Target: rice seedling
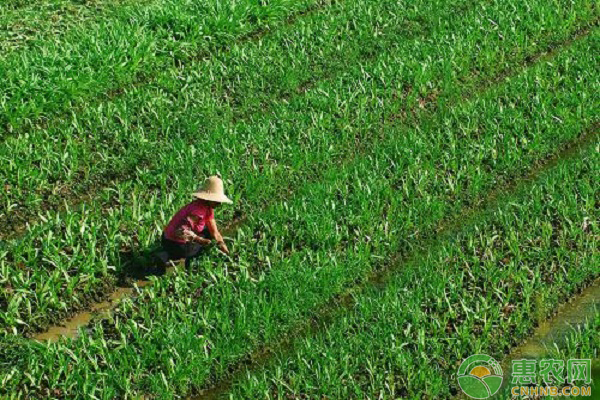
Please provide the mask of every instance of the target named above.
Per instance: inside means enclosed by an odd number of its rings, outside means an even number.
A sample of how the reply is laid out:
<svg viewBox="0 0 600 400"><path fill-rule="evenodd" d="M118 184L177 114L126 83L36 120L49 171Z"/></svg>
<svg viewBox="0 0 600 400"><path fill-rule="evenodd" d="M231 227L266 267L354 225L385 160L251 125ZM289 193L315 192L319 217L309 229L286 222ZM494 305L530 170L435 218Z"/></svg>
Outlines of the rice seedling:
<svg viewBox="0 0 600 400"><path fill-rule="evenodd" d="M43 41L57 40L73 29L81 29L82 25L91 24L95 19L106 18L115 18L115 14L123 14L127 6L131 6L134 3L126 0L113 1L75 2L71 0L60 0L49 2L30 2L26 7L12 8L3 3L0 7L0 45L0 59L6 59L11 52L19 51L23 53ZM147 5L149 1L136 2L137 6Z"/></svg>
<svg viewBox="0 0 600 400"><path fill-rule="evenodd" d="M564 360L572 358L591 358L594 362L596 366L596 372L600 365L600 312L590 318L583 326L575 328L568 334L563 343L559 345L551 346L548 349L547 357ZM598 375L594 375L594 381L598 380Z"/></svg>
<svg viewBox="0 0 600 400"><path fill-rule="evenodd" d="M579 136L586 109L578 107L580 96L593 90L597 75L593 56L598 36L592 36L558 57L554 63L565 68L542 64L492 91L467 103L436 111L436 118L421 128L398 127L398 131L389 133L388 140L350 163L328 169L320 182L307 183L296 190L294 197L274 204L259 215L253 216L239 233L235 246L236 259L204 260L194 271L155 281L155 285L134 299L125 301L111 320L96 322L89 333L74 341L41 348L28 344L25 359L36 360L42 353L67 366L70 362L64 348L73 348L76 355L92 354L104 360L94 374L94 384L84 383L75 377L86 376L87 365L77 365L47 374L41 373L39 365L33 375L42 377L24 390L42 393L46 389L70 390L75 384L83 395L93 394L97 387L105 387L109 396L130 391L170 394L187 393L190 387L209 387L214 380L225 375L229 366L260 343L275 340L298 320L304 318L346 287L360 281L388 254L411 250L443 218L459 212L501 181L515 175L552 151L559 143ZM535 136L515 145L525 121L537 128ZM530 98L534 98L543 113L529 113ZM455 170L446 169L435 160L455 160ZM506 133L500 143L495 130L488 128L499 124ZM149 237L153 234L143 233L143 219L137 219L138 237ZM256 193L268 193L267 185L252 185ZM453 308L448 316L461 317L460 308ZM12 379L17 388L24 384L13 372ZM557 127L551 115L561 118L564 123ZM457 128L448 129L448 121L455 121ZM445 185L446 179L457 180L454 185ZM556 70L562 71L560 80L556 78ZM518 237L509 244L520 243ZM141 218L145 213L134 211Z"/></svg>
<svg viewBox="0 0 600 400"><path fill-rule="evenodd" d="M191 2L168 0L127 3L108 0L83 5L56 24L48 16L73 9L69 1L39 2L22 8L29 39L17 39L0 57L2 125L6 127L0 149L0 238L0 323L0 396L109 398L148 395L163 397L194 395L228 380L248 362L246 378L221 386L237 397L331 396L336 398L378 396L449 397L458 390L451 377L455 363L468 353L483 350L497 357L527 335L536 323L598 273L597 137L600 82L598 8L593 1L397 0ZM164 223L207 173L223 174L236 205L218 216L226 221L246 218L229 240L233 256L212 255L171 276L150 278L154 285L135 290L108 316L95 319L77 338L47 345L23 338L107 295L120 280L131 280L132 268L146 267ZM528 171L564 149L584 141L593 145L525 187L477 219L479 207ZM11 28L0 36L20 32L16 0L0 10L0 25ZM453 237L441 237L444 227L472 213L476 218ZM372 276L405 256L411 263L372 285Z"/></svg>
<svg viewBox="0 0 600 400"><path fill-rule="evenodd" d="M600 279L596 279L588 286L577 292L558 307L558 311L536 327L532 334L510 352L502 361L504 368L509 369L514 360L525 359L535 360L540 364L552 360L563 363L563 369L554 376L556 380L552 382L545 382L542 374L535 381L538 387L556 386L558 391L567 390L573 394L571 385L566 382L569 360L575 359L591 360L591 370L584 373L593 379L587 384L578 383L584 387L590 387L591 396L595 396L600 387L598 383L600 368L600 358L598 352L600 341L598 326L598 306L600 302ZM506 385L500 395L505 398L516 397L511 394L513 385ZM585 217L582 226L584 232L591 233L589 218ZM505 376L509 375L507 370Z"/></svg>
<svg viewBox="0 0 600 400"><path fill-rule="evenodd" d="M106 93L110 96L110 89L117 91L124 85L145 80L182 58L208 57L247 34L268 30L269 26L285 23L286 17L310 8L320 3L307 0L275 0L266 5L250 0L226 3L161 0L148 4L136 2L131 6L119 7L110 18L97 18L72 25L61 35L52 35L35 40L21 51L14 51L0 59L0 74L4 77L0 97L0 124L4 129L3 136L16 132L25 124L33 122L35 127L41 119L58 112L68 112L76 104L88 107L86 99Z"/></svg>
<svg viewBox="0 0 600 400"><path fill-rule="evenodd" d="M498 60L504 59L506 64L531 55L521 52L519 43L523 40L516 35L512 44L498 47L499 37L489 35L473 36L471 27L480 20L480 8L474 7L460 18L448 19L447 2L433 5L424 1L422 9L390 20L392 9L381 3L379 12L360 20L361 4L333 19L324 14L308 21L312 26L273 35L272 41L262 40L251 52L244 46L231 52L231 68L223 69L223 62L192 64L189 69L191 75L182 79L179 70L170 71L160 78L160 89L154 86L133 91L130 96L74 115L53 129L42 129L31 133L26 140L16 139L5 142L0 149L7 164L2 177L11 189L1 193L6 209L0 211L9 231L11 225L25 223L39 210L62 206L65 198L78 199L80 195L109 182L130 177L140 167L162 169L155 162L153 149L160 146L172 146L172 141L209 147L222 141L222 136L244 134L253 121L276 124L296 110L309 106L301 99L292 103L285 94L303 86L319 73L320 65L332 69L341 53L347 55L346 63L356 66L345 73L340 81L330 80L311 91L331 92L349 85L359 91L368 83L372 92L368 98L379 98L364 105L371 108L374 125L382 119L393 119L419 105L425 95L436 99L449 94L457 86L451 83L468 80L474 73L471 60L464 61L467 54L481 54L483 48L490 48L489 63L478 67L477 76L493 76L498 70ZM412 26L417 21L435 33L430 37L419 36L386 49L385 40L373 42L382 47L383 56L372 67L364 61L363 43L379 20L389 20L389 26ZM357 39L330 53L317 58L309 42L314 36L305 39L305 31L319 33L320 40L326 40L330 31L345 27L349 16L362 25L346 27L344 37ZM511 18L513 10L503 3L495 8L485 8L489 19ZM323 102L325 112L343 115L334 98ZM299 75L291 74L289 68L297 60L313 69L299 68ZM571 31L559 23L551 29L560 38ZM429 60L437 52L453 55L439 63ZM539 29L540 52L546 39L552 42L545 29ZM302 45L286 51L292 32ZM246 67L237 59L261 61ZM261 111L270 103L273 110L267 117ZM442 49L438 48L451 33L453 39ZM429 65L426 76L420 71L422 62ZM539 20L530 20L531 25L539 26ZM265 100L263 93L275 93ZM344 98L353 98L350 93L343 93ZM374 76L379 76L380 82L372 82ZM515 58L508 58L515 53L522 55ZM23 164L37 167L24 169ZM394 33L381 27L381 32ZM276 61L271 54L281 55Z"/></svg>
<svg viewBox="0 0 600 400"><path fill-rule="evenodd" d="M165 197L143 188L150 186L169 188L168 176L159 176L148 170L140 185L128 183L114 191L106 191L102 196L118 206L118 210L109 209L108 214L100 207L94 207L71 213L48 216L45 222L31 231L26 238L14 242L9 260L15 271L35 269L35 275L25 274L28 278L20 281L19 287L26 290L21 296L29 299L28 292L39 287L33 283L39 280L46 281L50 270L54 280L72 279L85 282L81 292L83 297L96 296L93 290L95 283L110 281L109 272L116 268L122 271L121 253L151 246L157 235L159 221L154 221L154 225L140 228L140 224L153 219L157 212L148 207L172 207L173 199L171 193ZM290 119L287 130L292 133L299 128L310 135L311 146L307 148L302 141L295 145L273 142L272 126L258 126L247 135L256 143L260 137L265 137L265 147L270 149L272 161L266 160L259 165L256 157L252 157L246 164L239 164L242 170L231 172L248 177L239 189L249 192L244 194L249 208L270 203L276 195L305 180L314 171L302 169L301 165L309 161L314 165L328 165L332 156L343 155L346 150L342 147L338 153L333 153L333 145L341 138L326 134L327 127L318 109L314 115L307 114L303 122L298 120L295 113L288 114ZM192 188L200 171L190 167L191 163L171 158L170 153L166 153L164 170L168 169L187 182L183 187ZM442 144L447 145L444 139L439 139L439 145L435 145L422 139L422 129L429 129L430 122L424 120L419 128L413 131L413 136L406 146L416 152L409 157L422 158L424 151L431 152ZM11 303L17 305L7 316L18 313L20 321L27 321L19 327L29 331L38 326L42 327L50 320L56 318L56 314L42 313L38 315L42 322L32 324L19 310L35 310L35 302L20 303L24 300L16 299ZM569 114L556 116L573 123L573 131L566 130L565 140L582 130L583 125L593 120L593 109L590 114L579 113L574 116ZM77 298L72 298L72 303L62 300L63 296L59 296L51 302L60 315L68 314L77 304ZM215 153L227 147L233 159L239 160L238 155L248 152L247 143L233 143L229 146L214 146ZM594 70L583 71L591 80L582 79L574 73L571 78L579 79L581 85L588 85L589 89L574 87L582 93L595 88ZM523 157L513 146L512 138L506 137L505 142L508 157L514 157L512 163ZM439 138L444 137L448 121L454 118L450 115L434 123L434 129L440 129ZM232 165L229 160L206 156L208 162L219 162L211 168L221 170ZM194 159L197 150L180 144L178 152L190 160ZM438 204L430 204L431 209L422 211L440 217L445 213L442 202ZM372 114L358 109L360 118L353 122L367 126ZM414 162L410 170L440 167L431 161L426 164ZM469 171L461 171L461 179L477 179L477 175ZM488 115L497 115L505 106L493 104ZM453 188L451 194L465 190L458 182L450 181ZM548 120L544 113L539 118L555 131L553 119ZM482 183L475 181L470 190L477 194L482 188ZM321 96L317 93L315 97L304 97L305 101L314 99L316 104L322 104ZM121 243L129 236L127 232L135 232L135 242ZM561 112L571 113L566 103L560 103L563 108L552 108ZM487 143L497 151L503 151L495 141ZM353 132L349 132L345 142L352 146ZM532 140L530 145L543 153L544 149ZM479 156L486 165L494 160L493 151L488 160ZM48 236L40 253L39 239ZM78 223L83 220L89 220L89 230ZM158 213L166 217L171 211L163 208ZM519 123L509 114L506 119L511 124ZM485 129L481 126L471 125L462 129ZM398 135L406 135L404 127L398 127ZM509 125L516 135L523 123L517 127ZM395 183L405 187L412 183L408 181ZM442 180L430 187L435 188L446 183ZM577 101L578 97L567 97L564 101ZM482 111L471 109L470 114L477 114ZM180 199L186 194L185 190L179 192ZM35 268L42 260L44 268ZM558 136L553 139L551 146L559 140ZM454 149L451 158L458 150L454 142ZM98 292L105 288L103 284L98 286ZM285 127L283 117L279 128ZM279 185L274 186L273 181L281 181ZM56 269L57 263L65 266ZM26 249L38 249L32 253ZM476 135L472 140L482 139ZM295 140L295 136L290 135L290 140ZM424 185L419 191L427 189ZM437 159L433 154L431 160ZM395 135L392 140L398 141Z"/></svg>
<svg viewBox="0 0 600 400"><path fill-rule="evenodd" d="M499 205L455 238L441 245L393 276L385 287L372 287L355 296L348 311L340 314L326 329L312 337L299 339L284 352L275 354L275 360L260 371L249 371L234 387L232 398L300 396L310 397L422 397L447 398L460 392L454 375L462 360L472 354L485 353L501 360L508 349L524 338L537 323L532 315L549 313L592 278L600 275L597 230L600 217L595 206L598 181L595 171L600 167L600 153L593 147L579 160L562 163L523 190L515 197L503 198ZM584 358L597 357L593 346L579 348L578 355ZM541 310L535 310L534 296L543 296L545 301ZM581 229L583 219L593 221L586 232ZM587 334L590 341L595 335L590 330Z"/></svg>

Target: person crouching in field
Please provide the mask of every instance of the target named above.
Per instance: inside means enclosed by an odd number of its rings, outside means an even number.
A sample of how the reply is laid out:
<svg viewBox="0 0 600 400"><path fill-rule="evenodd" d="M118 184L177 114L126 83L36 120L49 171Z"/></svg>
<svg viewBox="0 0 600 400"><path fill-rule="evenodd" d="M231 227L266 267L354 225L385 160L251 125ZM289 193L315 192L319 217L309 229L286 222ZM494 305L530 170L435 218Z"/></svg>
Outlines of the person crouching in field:
<svg viewBox="0 0 600 400"><path fill-rule="evenodd" d="M219 207L223 203L233 203L224 193L222 180L216 176L210 176L205 182L203 188L193 194L194 200L179 210L171 219L164 230L161 242L164 251L168 253L169 260L185 259L185 267L189 267L192 259L202 254L203 249L211 243L211 237L215 239L218 247L225 255L230 253L217 226L214 216L214 209Z"/></svg>

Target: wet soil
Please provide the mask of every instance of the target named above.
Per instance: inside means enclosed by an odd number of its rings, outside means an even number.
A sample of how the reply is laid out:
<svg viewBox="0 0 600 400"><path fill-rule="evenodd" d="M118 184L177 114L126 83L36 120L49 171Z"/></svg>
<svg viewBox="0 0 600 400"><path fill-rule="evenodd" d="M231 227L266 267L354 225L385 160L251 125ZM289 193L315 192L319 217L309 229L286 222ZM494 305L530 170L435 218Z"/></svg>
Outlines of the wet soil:
<svg viewBox="0 0 600 400"><path fill-rule="evenodd" d="M541 323L535 330L532 336L524 343L514 349L508 358L510 359L533 358L539 358L548 354L548 350L555 343L559 346L564 343L569 334L575 329L585 323L586 319L591 319L598 313L600 313L600 279L597 279L592 285L583 290L581 294L575 297L568 302L560 306L556 314L552 317Z"/></svg>
<svg viewBox="0 0 600 400"><path fill-rule="evenodd" d="M600 278L597 278L593 283L566 303L562 304L554 315L541 323L527 340L520 345L514 348L511 352L501 363L504 374L504 383L500 393L504 393L507 383L510 382L511 361L521 359L540 359L549 355L553 347L563 348L570 333L577 329L600 313ZM592 398L600 398L599 385L595 382L600 382L600 365L596 361L592 374L594 385L592 389Z"/></svg>
<svg viewBox="0 0 600 400"><path fill-rule="evenodd" d="M99 318L108 317L113 309L115 309L123 298L135 296L137 289L152 285L152 281L148 280L137 280L132 287L119 287L109 295L107 300L92 304L87 311L80 312L56 325L52 326L46 331L32 336L32 340L51 342L56 342L63 338L75 338L79 335L80 329L85 328L93 318ZM179 267L175 266L167 269L168 274Z"/></svg>
<svg viewBox="0 0 600 400"><path fill-rule="evenodd" d="M37 334L32 337L34 340L43 341L54 342L58 341L61 337L74 338L77 336L80 328L87 325L94 316L104 313L110 312L123 297L131 295L133 292L134 288L119 288L112 293L111 293L108 300L91 305L91 310L79 313L57 325L50 327L48 331Z"/></svg>

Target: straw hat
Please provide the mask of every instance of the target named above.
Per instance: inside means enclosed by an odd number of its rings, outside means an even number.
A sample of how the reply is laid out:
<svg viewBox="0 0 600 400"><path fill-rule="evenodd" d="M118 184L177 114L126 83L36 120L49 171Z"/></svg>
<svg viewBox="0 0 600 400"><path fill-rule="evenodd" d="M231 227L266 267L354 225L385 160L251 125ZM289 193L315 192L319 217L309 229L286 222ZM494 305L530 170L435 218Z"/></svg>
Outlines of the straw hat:
<svg viewBox="0 0 600 400"><path fill-rule="evenodd" d="M215 176L211 176L205 180L204 186L196 192L192 194L195 198L204 200L217 202L222 203L227 203L231 204L232 202L224 193L223 181L219 177Z"/></svg>

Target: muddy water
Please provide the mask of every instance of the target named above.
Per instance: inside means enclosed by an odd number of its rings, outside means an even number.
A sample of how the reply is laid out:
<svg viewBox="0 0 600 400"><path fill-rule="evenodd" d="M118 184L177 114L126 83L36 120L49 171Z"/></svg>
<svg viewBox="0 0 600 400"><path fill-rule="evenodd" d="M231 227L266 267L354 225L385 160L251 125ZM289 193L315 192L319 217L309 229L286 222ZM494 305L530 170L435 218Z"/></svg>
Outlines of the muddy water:
<svg viewBox="0 0 600 400"><path fill-rule="evenodd" d="M120 300L133 294L135 289L131 286L126 288L118 288L110 294L108 300L93 304L89 311L81 312L66 320L62 321L61 325L51 326L48 331L33 336L33 340L54 342L58 341L61 337L72 338L77 337L80 328L85 327L94 317L98 316L107 315L119 304ZM151 281L137 281L136 286L140 288L148 285L152 283Z"/></svg>
<svg viewBox="0 0 600 400"><path fill-rule="evenodd" d="M90 306L89 310L82 312L76 314L72 317L63 321L59 324L51 327L46 331L33 336L32 339L40 341L53 342L58 341L61 337L70 338L75 338L78 336L80 329L86 327L94 317L108 317L111 313L118 305L123 298L136 296L136 288L143 288L152 285L152 281L146 280L139 280L134 283L134 287L119 287L109 295L108 299L102 302L95 303ZM166 269L166 275L172 274L177 270L184 268L183 260Z"/></svg>
<svg viewBox="0 0 600 400"><path fill-rule="evenodd" d="M560 306L556 314L539 325L535 330L532 336L519 346L513 349L509 355L502 362L502 368L504 372L504 383L500 393L509 394L505 390L510 380L511 364L513 360L522 359L540 359L546 357L555 345L560 349L564 347L567 338L572 331L594 317L600 310L600 277L578 295L572 298L571 301ZM594 382L598 382L600 371L596 366L592 372ZM592 391L597 390L599 386L595 383Z"/></svg>
<svg viewBox="0 0 600 400"><path fill-rule="evenodd" d="M512 350L509 355L502 360L501 364L504 375L504 381L501 389L494 399L511 398L507 390L507 384L510 380L511 364L513 360L522 359L540 359L547 356L556 343L559 349L563 347L570 332L580 326L600 312L600 277L578 295L574 296L569 302L559 306L556 314L540 324L526 341ZM600 382L600 365L595 365L592 372L593 382ZM459 391L455 398L460 399L471 399Z"/></svg>
<svg viewBox="0 0 600 400"><path fill-rule="evenodd" d="M559 347L563 345L568 335L574 328L583 324L587 319L591 319L598 313L600 313L600 279L596 279L593 284L589 286L569 302L560 306L556 315L540 324L531 337L525 342L513 350L508 358L511 360L521 358L539 358L545 356L548 352L547 350L556 343Z"/></svg>

